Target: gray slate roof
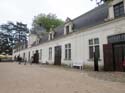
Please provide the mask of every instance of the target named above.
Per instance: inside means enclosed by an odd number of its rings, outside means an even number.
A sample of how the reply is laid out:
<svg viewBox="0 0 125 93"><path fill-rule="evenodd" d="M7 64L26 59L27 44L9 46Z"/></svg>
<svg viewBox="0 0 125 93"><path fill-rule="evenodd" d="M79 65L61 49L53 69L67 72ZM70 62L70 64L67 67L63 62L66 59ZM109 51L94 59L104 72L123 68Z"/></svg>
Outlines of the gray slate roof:
<svg viewBox="0 0 125 93"><path fill-rule="evenodd" d="M79 31L80 29L84 29L98 25L102 23L104 23L104 21L108 16L108 5L106 4L104 4L100 6L95 8L92 10L78 17L73 20L72 21L74 25L74 31ZM64 35L64 24L56 28L55 29L55 35L54 39L58 38ZM41 38L40 43L47 42L48 40L48 34L45 35Z"/></svg>
<svg viewBox="0 0 125 93"><path fill-rule="evenodd" d="M75 30L83 29L88 28L94 26L95 26L104 22L104 18L105 20L108 16L108 6L109 5L105 4L103 5L102 5L90 11L85 14L82 15L73 20L73 22L75 26L75 28L74 26Z"/></svg>

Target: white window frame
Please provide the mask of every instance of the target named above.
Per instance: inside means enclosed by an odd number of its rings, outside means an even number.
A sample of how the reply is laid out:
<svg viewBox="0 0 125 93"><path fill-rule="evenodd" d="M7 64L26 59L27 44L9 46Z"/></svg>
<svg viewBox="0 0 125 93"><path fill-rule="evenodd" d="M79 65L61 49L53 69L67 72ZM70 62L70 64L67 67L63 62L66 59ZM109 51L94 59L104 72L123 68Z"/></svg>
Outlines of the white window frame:
<svg viewBox="0 0 125 93"><path fill-rule="evenodd" d="M71 43L67 43L69 44L65 44L65 60L71 60L71 54L72 56L71 52L72 54L71 49Z"/></svg>
<svg viewBox="0 0 125 93"><path fill-rule="evenodd" d="M49 60L52 60L52 47L49 47Z"/></svg>

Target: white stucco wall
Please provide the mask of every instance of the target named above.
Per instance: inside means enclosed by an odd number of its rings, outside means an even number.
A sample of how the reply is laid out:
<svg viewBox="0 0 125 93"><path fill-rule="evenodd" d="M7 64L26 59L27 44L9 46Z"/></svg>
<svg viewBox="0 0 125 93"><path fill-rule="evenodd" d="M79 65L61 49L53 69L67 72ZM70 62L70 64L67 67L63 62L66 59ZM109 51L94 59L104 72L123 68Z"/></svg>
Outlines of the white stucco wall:
<svg viewBox="0 0 125 93"><path fill-rule="evenodd" d="M42 49L42 60L40 60L41 63L45 63L47 61L51 64L55 63L54 62L54 50L55 46L61 45L62 47L62 56L61 60L62 64L65 64L70 65L74 62L80 62L80 61L84 62L84 65L88 65L93 66L94 64L94 62L89 60L89 47L88 40L94 38L99 38L100 52L100 57L101 61L99 61L99 65L102 65L103 67L103 44L107 44L107 38L108 36L117 34L121 33L125 33L125 17L121 17L123 18L116 19L112 21L107 22L103 24L97 25L99 26L92 27L88 29L83 29L80 31L75 32L69 35L67 35L61 38L47 42L37 46L23 50L19 52L14 53L13 56L18 55L20 54L23 58L23 55L24 51L28 61L28 52L30 51L32 55L32 51L38 50ZM65 60L65 44L69 44L67 43L71 43L71 50L72 48L71 55L71 60ZM49 56L49 47L52 47L52 60L48 60Z"/></svg>

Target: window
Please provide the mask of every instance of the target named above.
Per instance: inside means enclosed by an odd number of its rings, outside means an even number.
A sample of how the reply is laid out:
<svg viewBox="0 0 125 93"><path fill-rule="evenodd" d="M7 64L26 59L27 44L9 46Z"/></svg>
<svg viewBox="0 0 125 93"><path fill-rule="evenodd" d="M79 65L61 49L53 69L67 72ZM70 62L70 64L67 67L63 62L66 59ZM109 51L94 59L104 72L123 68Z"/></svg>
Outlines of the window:
<svg viewBox="0 0 125 93"><path fill-rule="evenodd" d="M90 39L89 41L89 45L93 45L93 39Z"/></svg>
<svg viewBox="0 0 125 93"><path fill-rule="evenodd" d="M95 39L90 39L89 42L89 57L91 60L94 56L94 49L95 51L95 55L99 58L100 58L100 54L99 43L99 38L93 38Z"/></svg>
<svg viewBox="0 0 125 93"><path fill-rule="evenodd" d="M35 50L37 51L35 52L39 54L39 50Z"/></svg>
<svg viewBox="0 0 125 93"><path fill-rule="evenodd" d="M50 46L49 51L49 60L52 60L52 48Z"/></svg>
<svg viewBox="0 0 125 93"><path fill-rule="evenodd" d="M99 45L96 45L95 48L95 53L96 57L100 58L100 56Z"/></svg>
<svg viewBox="0 0 125 93"><path fill-rule="evenodd" d="M69 34L69 26L66 26L66 34Z"/></svg>
<svg viewBox="0 0 125 93"><path fill-rule="evenodd" d="M94 44L99 44L99 39L97 38L94 39Z"/></svg>
<svg viewBox="0 0 125 93"><path fill-rule="evenodd" d="M50 40L54 39L53 38L52 34L53 35L54 34L50 33Z"/></svg>
<svg viewBox="0 0 125 93"><path fill-rule="evenodd" d="M34 53L34 51L32 51L32 56Z"/></svg>
<svg viewBox="0 0 125 93"><path fill-rule="evenodd" d="M119 17L124 15L124 5L122 1L121 3L117 3L119 4L114 5L114 15L115 17Z"/></svg>
<svg viewBox="0 0 125 93"><path fill-rule="evenodd" d="M89 58L92 59L93 57L93 46L89 46Z"/></svg>
<svg viewBox="0 0 125 93"><path fill-rule="evenodd" d="M25 53L23 53L23 60L25 60Z"/></svg>
<svg viewBox="0 0 125 93"><path fill-rule="evenodd" d="M40 49L40 56L39 58L41 61L42 57L42 49Z"/></svg>
<svg viewBox="0 0 125 93"><path fill-rule="evenodd" d="M30 52L29 50L29 55L28 59L30 62Z"/></svg>
<svg viewBox="0 0 125 93"><path fill-rule="evenodd" d="M65 59L67 60L71 60L71 44L66 44L65 47Z"/></svg>

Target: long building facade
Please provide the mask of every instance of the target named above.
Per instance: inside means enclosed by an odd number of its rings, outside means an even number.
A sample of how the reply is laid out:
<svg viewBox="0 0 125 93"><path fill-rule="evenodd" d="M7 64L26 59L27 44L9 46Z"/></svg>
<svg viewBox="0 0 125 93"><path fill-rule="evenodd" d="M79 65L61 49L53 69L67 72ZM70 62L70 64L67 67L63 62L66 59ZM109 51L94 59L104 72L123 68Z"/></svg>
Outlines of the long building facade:
<svg viewBox="0 0 125 93"><path fill-rule="evenodd" d="M50 33L46 34L39 39L38 40L37 36L32 33L29 36L28 46L27 48L17 49L13 49L13 58L18 56L19 55L28 61L30 61L32 56L35 52L35 51L39 51L39 62L41 63L45 63L59 65L63 64L66 65L72 66L76 64L77 65L82 64L84 70L84 66L89 66L93 68L94 68L94 51L98 59L99 69L103 69L112 71L123 71L124 68L122 64L125 59L125 0L114 0L112 1L99 6L88 12L72 20L69 18L67 18L66 23L54 29L50 29L52 30Z"/></svg>

